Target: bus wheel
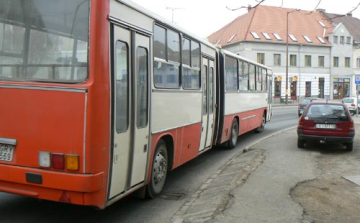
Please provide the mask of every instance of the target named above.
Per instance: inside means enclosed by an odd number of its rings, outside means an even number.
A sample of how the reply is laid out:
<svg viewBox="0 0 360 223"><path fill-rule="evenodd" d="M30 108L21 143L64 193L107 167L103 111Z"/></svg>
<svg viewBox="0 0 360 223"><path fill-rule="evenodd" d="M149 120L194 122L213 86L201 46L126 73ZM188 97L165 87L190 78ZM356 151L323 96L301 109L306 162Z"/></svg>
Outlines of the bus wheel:
<svg viewBox="0 0 360 223"><path fill-rule="evenodd" d="M236 146L238 138L239 128L238 123L236 119L234 119L232 123L231 130L231 134L230 139L228 143L228 145L229 149L233 149Z"/></svg>
<svg viewBox="0 0 360 223"><path fill-rule="evenodd" d="M166 146L166 144L164 140L160 140L155 151L152 165L151 178L150 182L147 186L147 197L152 198L158 197L163 188L166 178L167 173L168 157Z"/></svg>
<svg viewBox="0 0 360 223"><path fill-rule="evenodd" d="M264 131L266 121L265 114L263 116L261 125L257 128L255 130L256 133L260 133Z"/></svg>

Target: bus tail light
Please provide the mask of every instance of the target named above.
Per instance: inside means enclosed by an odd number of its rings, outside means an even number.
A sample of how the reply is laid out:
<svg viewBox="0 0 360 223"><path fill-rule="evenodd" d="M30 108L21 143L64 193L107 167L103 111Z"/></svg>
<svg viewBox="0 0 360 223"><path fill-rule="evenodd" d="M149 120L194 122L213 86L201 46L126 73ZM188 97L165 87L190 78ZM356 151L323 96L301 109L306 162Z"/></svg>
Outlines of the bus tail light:
<svg viewBox="0 0 360 223"><path fill-rule="evenodd" d="M53 153L41 151L40 153L39 151L39 166L45 168L52 168L60 170L64 170L77 171L80 169L80 160L79 155L73 154L69 154Z"/></svg>
<svg viewBox="0 0 360 223"><path fill-rule="evenodd" d="M74 171L79 170L79 156L77 155L66 155L66 168L67 170L71 170Z"/></svg>
<svg viewBox="0 0 360 223"><path fill-rule="evenodd" d="M64 169L65 165L64 156L64 154L62 154L52 153L51 156L52 167L56 169Z"/></svg>
<svg viewBox="0 0 360 223"><path fill-rule="evenodd" d="M50 159L51 161L50 157L50 153L48 152L39 152L39 166L41 167L50 168L51 164Z"/></svg>

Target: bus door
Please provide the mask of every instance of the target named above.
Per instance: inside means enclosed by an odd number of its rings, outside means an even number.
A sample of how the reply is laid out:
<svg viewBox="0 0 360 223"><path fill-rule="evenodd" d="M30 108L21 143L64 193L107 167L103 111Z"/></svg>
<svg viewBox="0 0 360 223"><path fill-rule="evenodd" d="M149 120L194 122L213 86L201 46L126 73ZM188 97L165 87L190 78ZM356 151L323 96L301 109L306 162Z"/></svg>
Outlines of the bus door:
<svg viewBox="0 0 360 223"><path fill-rule="evenodd" d="M148 160L149 146L149 71L149 49L150 37L140 34L133 30L122 28L114 25L112 28L112 64L113 98L112 102L113 132L113 141L111 159L111 166L109 183L109 199L127 191L137 185L142 183L145 179Z"/></svg>
<svg viewBox="0 0 360 223"><path fill-rule="evenodd" d="M199 151L201 151L211 146L212 139L214 131L214 104L215 106L214 99L214 89L215 80L214 82L215 74L214 60L209 59L207 58L203 58L202 77L202 88L203 92L202 99L202 129L200 146Z"/></svg>

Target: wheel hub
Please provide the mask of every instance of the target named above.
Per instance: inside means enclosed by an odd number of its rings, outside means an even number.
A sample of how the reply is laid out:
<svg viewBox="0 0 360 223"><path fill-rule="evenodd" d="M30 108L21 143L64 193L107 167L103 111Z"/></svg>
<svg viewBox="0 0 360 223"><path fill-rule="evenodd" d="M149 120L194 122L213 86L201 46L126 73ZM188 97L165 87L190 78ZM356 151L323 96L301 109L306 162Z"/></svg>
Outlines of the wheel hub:
<svg viewBox="0 0 360 223"><path fill-rule="evenodd" d="M166 160L162 154L160 153L159 152L155 158L155 160L153 169L154 183L156 184L164 180L165 176L166 176L167 168L167 164Z"/></svg>

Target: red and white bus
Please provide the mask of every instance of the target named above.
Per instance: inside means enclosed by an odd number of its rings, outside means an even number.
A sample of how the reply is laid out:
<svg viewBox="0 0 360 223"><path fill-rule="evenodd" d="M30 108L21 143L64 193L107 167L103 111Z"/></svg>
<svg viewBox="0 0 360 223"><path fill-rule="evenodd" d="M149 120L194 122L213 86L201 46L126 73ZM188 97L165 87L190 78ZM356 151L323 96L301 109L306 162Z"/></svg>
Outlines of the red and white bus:
<svg viewBox="0 0 360 223"><path fill-rule="evenodd" d="M227 143L231 149L235 146L239 135L252 130L262 131L265 123L271 118L271 69L228 52L221 50L139 6L127 0L3 0L0 6L0 99L2 106L0 113L0 191L42 199L104 208L134 191L141 192L149 197L155 197L161 193L168 172L194 158L215 145Z"/></svg>

